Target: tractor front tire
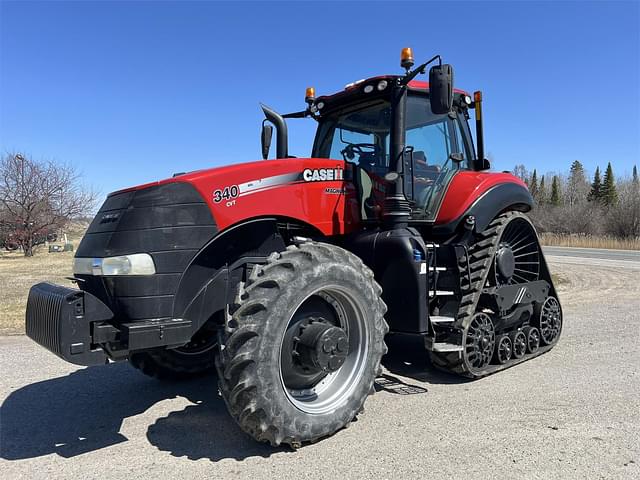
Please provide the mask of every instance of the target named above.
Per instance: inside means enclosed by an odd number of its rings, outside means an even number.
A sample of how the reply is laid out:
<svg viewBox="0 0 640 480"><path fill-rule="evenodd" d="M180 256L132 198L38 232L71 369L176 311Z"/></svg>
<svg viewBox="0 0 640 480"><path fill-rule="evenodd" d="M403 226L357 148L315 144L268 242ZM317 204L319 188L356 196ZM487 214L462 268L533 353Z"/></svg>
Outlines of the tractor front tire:
<svg viewBox="0 0 640 480"><path fill-rule="evenodd" d="M187 345L174 349L162 349L132 353L129 359L129 364L146 375L164 381L174 381L185 380L215 373L215 359L217 347L217 331L213 325L205 324L194 336Z"/></svg>
<svg viewBox="0 0 640 480"><path fill-rule="evenodd" d="M328 244L309 242L269 256L266 264L254 268L245 284L240 284L231 318L227 325L227 336L217 361L219 388L231 415L243 430L257 440L274 445L287 444L295 448L330 435L349 424L362 409L367 396L374 391L374 381L380 369L380 360L387 350L384 340L388 327L384 319L386 307L380 296L381 288L375 281L372 273L357 256L341 248Z"/></svg>

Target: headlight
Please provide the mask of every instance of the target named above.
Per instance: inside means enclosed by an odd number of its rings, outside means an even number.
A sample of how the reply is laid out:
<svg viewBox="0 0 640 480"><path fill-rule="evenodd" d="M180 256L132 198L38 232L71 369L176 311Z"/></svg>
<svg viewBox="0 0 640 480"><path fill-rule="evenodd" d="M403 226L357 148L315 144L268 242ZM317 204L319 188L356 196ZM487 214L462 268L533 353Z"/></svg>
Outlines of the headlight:
<svg viewBox="0 0 640 480"><path fill-rule="evenodd" d="M148 254L144 253L104 258L75 258L73 270L74 274L97 275L108 276L131 275L148 275L155 274L155 266L152 257Z"/></svg>
<svg viewBox="0 0 640 480"><path fill-rule="evenodd" d="M75 274L92 275L93 273L92 265L93 265L93 258L74 258L73 263L73 273Z"/></svg>

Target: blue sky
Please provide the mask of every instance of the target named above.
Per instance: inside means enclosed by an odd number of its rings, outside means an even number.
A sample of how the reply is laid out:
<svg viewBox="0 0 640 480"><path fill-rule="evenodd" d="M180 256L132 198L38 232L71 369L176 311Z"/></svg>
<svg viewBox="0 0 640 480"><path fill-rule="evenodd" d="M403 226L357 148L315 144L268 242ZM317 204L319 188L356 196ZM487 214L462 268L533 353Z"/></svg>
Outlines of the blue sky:
<svg viewBox="0 0 640 480"><path fill-rule="evenodd" d="M49 158L74 163L102 193L169 176L175 172L259 159L260 100L282 112L303 109L304 88L312 84L319 95L335 92L351 81L379 74L398 73L400 48L411 45L418 60L440 53L455 69L455 86L471 91L484 90L485 140L496 170L511 169L517 162L540 171L565 171L574 159L581 160L589 172L611 161L617 174L629 173L634 163L640 165L640 2L339 2L181 3L124 2L0 2L0 151L24 151L37 158ZM290 124L290 153L300 156L309 155L314 127L312 120L291 120Z"/></svg>

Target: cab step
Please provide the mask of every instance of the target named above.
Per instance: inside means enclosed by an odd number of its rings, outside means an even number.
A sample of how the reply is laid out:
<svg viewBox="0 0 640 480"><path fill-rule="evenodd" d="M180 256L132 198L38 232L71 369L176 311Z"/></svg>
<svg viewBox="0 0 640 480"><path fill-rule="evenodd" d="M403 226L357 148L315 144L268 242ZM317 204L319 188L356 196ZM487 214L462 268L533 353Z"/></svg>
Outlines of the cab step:
<svg viewBox="0 0 640 480"><path fill-rule="evenodd" d="M451 296L455 294L456 293L452 291L442 290L430 290L429 293L429 297L440 296Z"/></svg>
<svg viewBox="0 0 640 480"><path fill-rule="evenodd" d="M455 317L430 315L429 318L430 322L433 324L441 325L446 324L451 324L455 322Z"/></svg>
<svg viewBox="0 0 640 480"><path fill-rule="evenodd" d="M463 352L463 346L450 343L442 342L433 342L432 339L425 339L425 345L426 349L431 351L444 353L447 352Z"/></svg>

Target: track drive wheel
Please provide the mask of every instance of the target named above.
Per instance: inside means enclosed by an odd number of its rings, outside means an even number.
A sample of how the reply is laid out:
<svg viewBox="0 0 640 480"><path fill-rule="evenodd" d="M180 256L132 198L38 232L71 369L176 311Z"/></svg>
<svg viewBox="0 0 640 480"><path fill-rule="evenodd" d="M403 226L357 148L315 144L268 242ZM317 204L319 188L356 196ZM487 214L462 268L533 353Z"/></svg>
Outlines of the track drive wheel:
<svg viewBox="0 0 640 480"><path fill-rule="evenodd" d="M215 373L215 352L217 348L217 331L213 325L205 324L194 336L188 344L175 349L163 349L133 353L129 358L129 364L146 375L161 380L175 381L184 380Z"/></svg>
<svg viewBox="0 0 640 480"><path fill-rule="evenodd" d="M387 350L383 339L389 328L383 318L386 308L380 296L381 289L374 279L371 271L354 254L333 245L310 242L270 255L266 264L255 267L244 285L240 284L224 344L217 362L220 391L232 416L242 429L257 440L276 445L284 443L296 447L332 434L352 421L373 389L374 380L379 371L381 358Z"/></svg>

